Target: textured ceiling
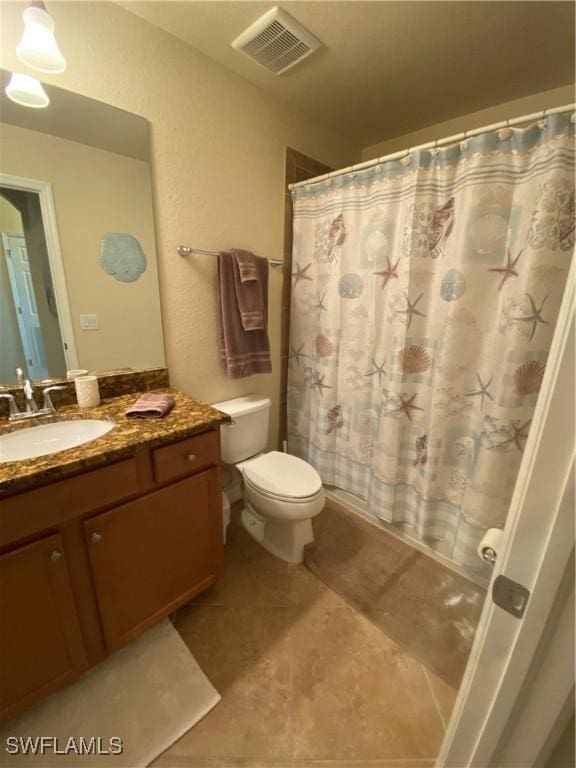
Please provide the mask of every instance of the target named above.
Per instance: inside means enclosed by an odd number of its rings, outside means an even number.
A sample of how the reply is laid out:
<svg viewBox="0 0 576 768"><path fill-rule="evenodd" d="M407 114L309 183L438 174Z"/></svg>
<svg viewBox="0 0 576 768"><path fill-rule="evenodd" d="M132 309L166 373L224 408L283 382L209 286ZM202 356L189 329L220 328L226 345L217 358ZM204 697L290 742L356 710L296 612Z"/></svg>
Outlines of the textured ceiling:
<svg viewBox="0 0 576 768"><path fill-rule="evenodd" d="M211 2L120 2L124 8L174 35L266 91L311 114L315 114L363 146L472 111L574 82L574 4L570 2L360 2L284 2L280 5L321 40L324 48L281 77L269 73L230 47L230 41L275 3L234 1Z"/></svg>

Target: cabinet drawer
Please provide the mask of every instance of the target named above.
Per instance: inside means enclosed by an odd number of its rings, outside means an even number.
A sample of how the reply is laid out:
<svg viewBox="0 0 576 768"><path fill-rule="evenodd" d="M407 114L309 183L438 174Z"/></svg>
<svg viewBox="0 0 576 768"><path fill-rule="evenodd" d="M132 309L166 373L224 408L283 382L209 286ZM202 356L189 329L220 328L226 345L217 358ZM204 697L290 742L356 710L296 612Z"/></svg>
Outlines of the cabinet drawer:
<svg viewBox="0 0 576 768"><path fill-rule="evenodd" d="M219 447L218 432L214 430L153 450L153 456L154 477L157 483L165 483L197 472L208 467L219 463Z"/></svg>
<svg viewBox="0 0 576 768"><path fill-rule="evenodd" d="M0 547L7 544L91 511L96 511L138 494L138 479L136 461L131 458L45 486L10 497L0 501Z"/></svg>

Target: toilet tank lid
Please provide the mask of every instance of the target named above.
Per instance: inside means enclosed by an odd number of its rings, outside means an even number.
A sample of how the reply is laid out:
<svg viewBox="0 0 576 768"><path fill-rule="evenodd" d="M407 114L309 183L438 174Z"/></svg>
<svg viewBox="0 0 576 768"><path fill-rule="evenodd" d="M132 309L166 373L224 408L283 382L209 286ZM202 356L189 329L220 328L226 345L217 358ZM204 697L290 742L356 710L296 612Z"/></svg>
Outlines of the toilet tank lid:
<svg viewBox="0 0 576 768"><path fill-rule="evenodd" d="M233 418L249 414L263 409L270 408L271 404L270 398L254 394L212 404L213 407L225 413Z"/></svg>

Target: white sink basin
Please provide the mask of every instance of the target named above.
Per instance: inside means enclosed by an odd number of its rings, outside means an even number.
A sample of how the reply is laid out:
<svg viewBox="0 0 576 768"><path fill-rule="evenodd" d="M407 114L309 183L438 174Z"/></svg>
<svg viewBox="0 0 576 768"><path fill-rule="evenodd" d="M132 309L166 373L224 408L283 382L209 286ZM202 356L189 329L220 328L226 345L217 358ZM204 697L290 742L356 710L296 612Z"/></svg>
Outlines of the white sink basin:
<svg viewBox="0 0 576 768"><path fill-rule="evenodd" d="M64 421L28 427L9 433L0 436L0 463L28 459L55 453L92 441L110 431L114 425L110 420L78 420Z"/></svg>

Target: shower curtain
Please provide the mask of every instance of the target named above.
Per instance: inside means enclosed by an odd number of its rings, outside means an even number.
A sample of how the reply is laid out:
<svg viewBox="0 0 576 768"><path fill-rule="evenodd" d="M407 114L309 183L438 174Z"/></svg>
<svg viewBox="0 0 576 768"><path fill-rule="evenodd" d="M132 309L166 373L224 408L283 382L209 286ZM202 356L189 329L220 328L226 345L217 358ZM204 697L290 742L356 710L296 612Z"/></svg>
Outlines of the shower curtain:
<svg viewBox="0 0 576 768"><path fill-rule="evenodd" d="M288 408L289 451L311 462L326 482L364 499L371 514L386 521L406 523L417 538L430 542L465 568L483 569L475 550L486 528L504 524L542 379L574 245L574 117L566 113L545 118L526 128L506 128L472 137L444 148L416 151L408 156L293 190L294 219Z"/></svg>

